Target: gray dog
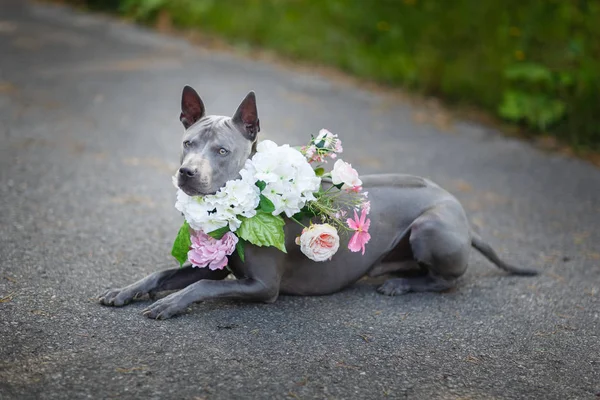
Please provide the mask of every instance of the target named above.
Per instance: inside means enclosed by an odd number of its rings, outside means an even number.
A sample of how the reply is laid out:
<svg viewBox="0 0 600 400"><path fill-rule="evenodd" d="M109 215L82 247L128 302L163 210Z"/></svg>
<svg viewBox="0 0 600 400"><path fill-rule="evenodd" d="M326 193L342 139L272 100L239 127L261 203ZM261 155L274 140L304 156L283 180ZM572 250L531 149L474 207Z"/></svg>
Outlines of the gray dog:
<svg viewBox="0 0 600 400"><path fill-rule="evenodd" d="M289 221L285 227L287 255L272 247L245 246L245 263L234 253L229 259L229 267L237 279L225 279L230 272L226 269L213 271L207 268L194 268L190 265L154 273L139 281L123 288L107 290L100 298L102 305L122 306L144 295L154 298L157 292L179 290L151 304L143 313L149 318L166 319L182 312L193 303L209 299L226 298L268 302L274 302L280 294L297 295L323 295L337 292L364 277L412 271L410 276L389 278L377 291L391 296L412 292L447 290L455 285L456 279L465 273L471 247L475 248L493 263L504 270L516 275L535 275L537 271L518 269L503 262L489 245L471 229L463 208L455 197L429 180L415 176L399 174L361 176L363 187L368 190L371 203L371 240L364 255L352 253L342 245L331 261L316 263L304 256L293 240L301 234L301 226ZM181 165L177 173L177 184L187 195L198 196L216 193L228 180L237 179L245 161L254 154L260 129L255 94L251 91L241 103L233 117L206 116L204 103L193 88L187 86L183 89L180 119L185 128L182 146Z"/></svg>

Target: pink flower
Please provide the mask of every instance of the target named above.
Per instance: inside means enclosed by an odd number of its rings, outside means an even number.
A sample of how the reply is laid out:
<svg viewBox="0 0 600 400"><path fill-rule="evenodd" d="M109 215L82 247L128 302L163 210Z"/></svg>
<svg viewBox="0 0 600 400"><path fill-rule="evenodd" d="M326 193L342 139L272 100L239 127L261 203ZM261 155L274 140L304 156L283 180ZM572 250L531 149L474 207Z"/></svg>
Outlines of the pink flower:
<svg viewBox="0 0 600 400"><path fill-rule="evenodd" d="M301 148L301 152L305 155L309 163L326 163L328 157L334 159L338 158L336 153L341 153L343 150L340 139L334 134L325 129L321 129L316 137L312 137L310 144Z"/></svg>
<svg viewBox="0 0 600 400"><path fill-rule="evenodd" d="M341 140L337 139L335 144L334 151L337 153L342 153L343 151L342 143Z"/></svg>
<svg viewBox="0 0 600 400"><path fill-rule="evenodd" d="M196 231L191 237L192 244L188 254L188 259L194 267L198 267L202 268L208 266L211 270L222 269L227 265L228 261L227 256L233 253L239 238L233 232L228 232L219 240L215 239L201 231Z"/></svg>
<svg viewBox="0 0 600 400"><path fill-rule="evenodd" d="M321 262L330 259L337 251L339 247L339 237L335 228L328 224L314 224L307 228L304 228L300 237L296 239L296 243L301 246L301 251L310 259L314 261Z"/></svg>
<svg viewBox="0 0 600 400"><path fill-rule="evenodd" d="M346 189L346 190L349 194L351 192L355 193L358 193L363 189L362 186L354 186Z"/></svg>
<svg viewBox="0 0 600 400"><path fill-rule="evenodd" d="M316 151L316 147L313 145L309 146L304 146L301 151L304 153L307 159L311 160Z"/></svg>
<svg viewBox="0 0 600 400"><path fill-rule="evenodd" d="M361 204L362 211L363 210L366 214L370 213L371 206L370 201L366 201Z"/></svg>
<svg viewBox="0 0 600 400"><path fill-rule="evenodd" d="M334 215L335 218L340 219L346 216L347 212L344 210L338 210Z"/></svg>
<svg viewBox="0 0 600 400"><path fill-rule="evenodd" d="M353 252L357 252L362 249L363 256L365 252L365 246L369 241L371 237L368 231L370 224L370 219L365 218L367 214L364 209L361 212L360 220L357 214L356 210L354 210L354 220L349 218L347 219L347 223L350 228L355 231L354 235L352 237L349 242L348 246L349 250Z"/></svg>

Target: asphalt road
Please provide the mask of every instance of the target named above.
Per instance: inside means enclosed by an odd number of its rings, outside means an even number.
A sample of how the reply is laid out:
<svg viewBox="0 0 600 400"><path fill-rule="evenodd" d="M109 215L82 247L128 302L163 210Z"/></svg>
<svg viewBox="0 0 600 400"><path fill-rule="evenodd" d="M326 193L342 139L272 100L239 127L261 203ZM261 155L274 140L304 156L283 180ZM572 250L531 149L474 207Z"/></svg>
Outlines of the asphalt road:
<svg viewBox="0 0 600 400"><path fill-rule="evenodd" d="M58 7L0 0L0 399L146 398L151 399L384 399L595 399L600 387L600 171L582 161L544 152L473 123L455 121L450 130L440 128L442 117L398 99L314 74L207 50L107 18L77 13ZM376 282L364 281L337 295L310 298L282 297L273 305L248 304L229 301L198 304L183 316L165 321L150 320L140 315L148 300L119 309L99 306L94 298L106 288L122 286L158 269L175 267L168 250L182 220L174 208L175 192L169 180L176 167L181 129L178 119L180 92L185 83L199 90L211 114L231 114L249 89L257 91L263 138L299 144L325 126L344 140L345 157L364 173L398 171L429 177L458 195L478 230L512 263L542 269L543 275L533 278L509 277L474 253L469 270L457 289L448 293L387 297L375 293Z"/></svg>

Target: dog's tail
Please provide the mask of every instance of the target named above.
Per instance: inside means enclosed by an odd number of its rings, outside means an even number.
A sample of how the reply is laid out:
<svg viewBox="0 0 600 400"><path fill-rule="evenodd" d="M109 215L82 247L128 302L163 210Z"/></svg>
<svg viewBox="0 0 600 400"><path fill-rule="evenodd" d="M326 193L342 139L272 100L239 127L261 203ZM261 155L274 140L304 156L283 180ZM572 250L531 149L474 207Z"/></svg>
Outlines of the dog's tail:
<svg viewBox="0 0 600 400"><path fill-rule="evenodd" d="M491 246L487 243L475 232L471 230L471 242L472 246L487 258L487 259L500 268L510 273L515 275L528 276L533 276L539 274L539 271L532 269L522 269L508 264L501 260Z"/></svg>

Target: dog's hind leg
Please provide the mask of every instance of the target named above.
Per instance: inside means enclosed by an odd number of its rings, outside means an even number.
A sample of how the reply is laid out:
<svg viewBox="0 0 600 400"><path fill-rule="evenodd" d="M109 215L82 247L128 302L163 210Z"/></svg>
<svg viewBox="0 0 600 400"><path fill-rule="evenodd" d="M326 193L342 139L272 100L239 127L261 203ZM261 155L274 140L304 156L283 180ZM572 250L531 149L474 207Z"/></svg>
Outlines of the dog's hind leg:
<svg viewBox="0 0 600 400"><path fill-rule="evenodd" d="M429 291L438 292L452 288L455 284L456 279L464 273L467 267L470 248L469 226L463 211L454 204L450 203L437 206L427 211L416 219L411 226L409 240L414 260L429 273L424 276L419 276L411 278L394 278L387 281L378 288L378 292L389 295L398 295L410 292L418 292Z"/></svg>
<svg viewBox="0 0 600 400"><path fill-rule="evenodd" d="M208 268L197 268L191 267L188 263L188 266L156 272L128 286L118 289L110 289L103 293L99 298L101 304L109 306L122 306L147 294L152 298L159 292L163 291L176 290L182 289L202 279L217 280L224 279L229 273L227 269L213 271Z"/></svg>

